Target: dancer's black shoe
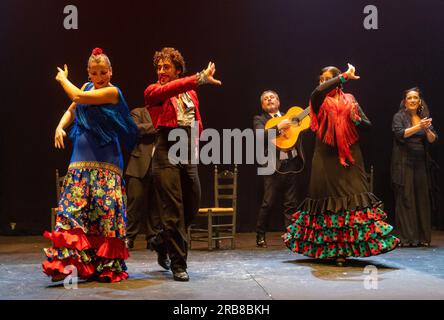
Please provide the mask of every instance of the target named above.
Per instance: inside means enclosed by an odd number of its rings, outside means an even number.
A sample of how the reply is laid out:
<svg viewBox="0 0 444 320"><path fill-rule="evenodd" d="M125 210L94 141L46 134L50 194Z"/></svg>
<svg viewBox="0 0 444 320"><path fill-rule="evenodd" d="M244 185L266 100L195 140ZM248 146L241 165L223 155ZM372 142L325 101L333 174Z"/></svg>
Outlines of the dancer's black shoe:
<svg viewBox="0 0 444 320"><path fill-rule="evenodd" d="M181 268L180 268L173 270L173 277L175 281L179 281L184 282L189 281L189 276L186 270Z"/></svg>
<svg viewBox="0 0 444 320"><path fill-rule="evenodd" d="M262 234L258 233L256 237L256 243L257 247L263 248L267 248L267 244L265 238L265 234Z"/></svg>
<svg viewBox="0 0 444 320"><path fill-rule="evenodd" d="M171 265L166 249L162 244L160 244L156 237L152 238L147 241L147 249L149 249L153 251L156 251L157 255L157 261L160 266L166 270L170 270L171 266Z"/></svg>

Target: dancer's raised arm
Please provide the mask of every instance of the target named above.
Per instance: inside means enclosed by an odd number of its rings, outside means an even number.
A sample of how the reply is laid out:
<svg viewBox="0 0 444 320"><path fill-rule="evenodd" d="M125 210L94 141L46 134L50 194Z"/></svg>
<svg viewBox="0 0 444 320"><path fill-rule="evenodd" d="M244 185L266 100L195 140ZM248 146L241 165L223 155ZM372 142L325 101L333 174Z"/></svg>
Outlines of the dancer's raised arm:
<svg viewBox="0 0 444 320"><path fill-rule="evenodd" d="M329 93L336 88L340 86L341 83L344 83L348 80L357 80L361 78L355 74L356 70L354 66L348 63L348 70L341 74L339 70L335 68L327 67L321 70L319 85L316 88L311 95L311 105L314 113L317 113L324 100Z"/></svg>
<svg viewBox="0 0 444 320"><path fill-rule="evenodd" d="M81 104L99 105L104 104L116 104L119 98L119 94L117 88L112 86L95 88L94 90L84 91L78 88L68 80L68 68L65 63L63 70L58 67L58 72L56 79L61 85L66 93L73 102ZM91 74L97 77L101 77L108 72L111 72L105 69L110 68L104 65L97 64L87 67L92 79ZM103 80L102 80L97 81L102 84Z"/></svg>

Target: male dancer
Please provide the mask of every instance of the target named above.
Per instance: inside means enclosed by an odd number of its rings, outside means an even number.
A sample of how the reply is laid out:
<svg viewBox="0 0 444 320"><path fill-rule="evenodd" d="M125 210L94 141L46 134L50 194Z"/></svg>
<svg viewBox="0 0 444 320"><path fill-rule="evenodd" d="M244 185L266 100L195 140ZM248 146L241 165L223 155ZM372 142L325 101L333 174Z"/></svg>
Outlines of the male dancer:
<svg viewBox="0 0 444 320"><path fill-rule="evenodd" d="M153 159L153 171L157 201L160 209L160 215L164 230L161 235L170 258L174 281L189 281L186 264L188 248L186 231L193 216L198 212L201 192L197 166L189 161L180 163L171 162L168 156L168 152L173 142L167 140L170 131L179 128L186 131L188 138L188 146L197 146L197 143L191 143L191 129L197 121L200 134L202 126L197 95L194 89L203 84L210 84L221 85L220 81L213 78L216 70L214 63L210 62L205 70L190 76L183 77L185 70L185 62L180 52L173 48L164 48L154 54L154 65L157 71L158 81L148 86L144 93L146 104L156 130L156 148ZM194 155L197 150L191 150L190 154Z"/></svg>

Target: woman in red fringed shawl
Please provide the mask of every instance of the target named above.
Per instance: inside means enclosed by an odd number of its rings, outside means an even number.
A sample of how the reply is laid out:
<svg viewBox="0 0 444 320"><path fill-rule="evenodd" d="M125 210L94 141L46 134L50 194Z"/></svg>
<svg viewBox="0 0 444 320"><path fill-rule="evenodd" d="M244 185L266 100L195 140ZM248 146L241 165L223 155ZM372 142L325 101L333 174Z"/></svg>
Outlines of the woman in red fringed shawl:
<svg viewBox="0 0 444 320"><path fill-rule="evenodd" d="M384 253L394 249L400 240L389 234L393 228L384 221L388 215L380 208L382 202L370 192L369 185L359 144L358 127L371 125L353 95L342 92L342 87L347 81L359 79L350 63L347 72L343 73L336 67L326 67L321 70L319 86L312 93L310 102L311 112L311 128L316 134L316 143L312 163L312 169L308 196L303 202L293 216L292 224L287 227L287 233L282 236L289 250L311 257L322 259L334 259L339 266L344 266L346 257L365 257Z"/></svg>

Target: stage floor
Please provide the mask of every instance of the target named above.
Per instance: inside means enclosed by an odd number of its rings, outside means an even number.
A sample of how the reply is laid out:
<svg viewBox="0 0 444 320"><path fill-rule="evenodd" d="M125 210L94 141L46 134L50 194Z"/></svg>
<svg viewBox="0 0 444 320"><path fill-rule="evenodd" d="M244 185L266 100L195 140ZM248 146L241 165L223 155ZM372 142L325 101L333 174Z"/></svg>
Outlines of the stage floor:
<svg viewBox="0 0 444 320"><path fill-rule="evenodd" d="M321 262L292 253L285 248L280 238L280 233L267 233L268 249L255 248L255 233L238 233L237 250L229 250L228 241L220 250L206 251L204 243L196 243L188 258L190 282L175 282L170 271L165 271L157 265L155 253L145 249L145 243L142 236L139 237L127 263L130 279L114 284L91 282L79 282L78 289L66 289L61 283L53 283L42 273L41 262L44 257L42 248L50 245L44 237L16 237L4 236L0 237L0 299L80 299L84 300L107 299L221 300L320 299L444 299L444 232L434 232L432 248L399 248L387 254L369 258L350 259L346 267L340 268L331 263Z"/></svg>

